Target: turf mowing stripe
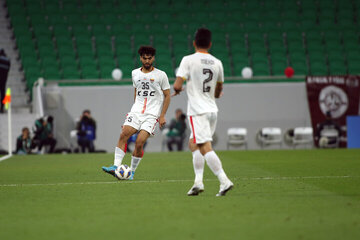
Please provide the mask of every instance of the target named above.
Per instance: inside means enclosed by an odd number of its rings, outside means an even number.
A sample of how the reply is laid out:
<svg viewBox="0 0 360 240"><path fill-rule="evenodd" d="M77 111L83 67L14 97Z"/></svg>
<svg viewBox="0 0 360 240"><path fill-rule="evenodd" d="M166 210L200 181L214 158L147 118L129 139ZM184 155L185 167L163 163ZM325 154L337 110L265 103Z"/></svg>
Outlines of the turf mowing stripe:
<svg viewBox="0 0 360 240"><path fill-rule="evenodd" d="M191 182L194 180L142 180L138 181L123 181L101 182L86 182L64 183L48 183L20 184L0 184L0 187L11 187L34 186L56 186L77 185L84 185L107 184L117 184L118 182L135 183L159 183L166 182L164 183L179 182ZM289 180L310 179L315 179L348 178L359 178L360 176L305 176L303 177L299 176L297 177L264 177L242 178L231 178L234 180ZM217 181L217 179L204 179L204 181Z"/></svg>

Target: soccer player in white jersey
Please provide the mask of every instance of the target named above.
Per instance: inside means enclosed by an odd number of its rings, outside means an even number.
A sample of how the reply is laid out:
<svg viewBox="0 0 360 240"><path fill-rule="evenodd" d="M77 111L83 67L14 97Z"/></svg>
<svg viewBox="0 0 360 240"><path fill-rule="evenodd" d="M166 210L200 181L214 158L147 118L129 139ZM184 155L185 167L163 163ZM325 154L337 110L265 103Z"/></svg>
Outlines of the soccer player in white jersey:
<svg viewBox="0 0 360 240"><path fill-rule="evenodd" d="M116 168L121 165L126 151L126 144L128 140L133 134L138 133L138 136L135 143L135 148L132 154L131 165L132 174L130 178L132 181L136 169L142 158L144 145L149 136L154 133L157 122L159 123L161 129L166 123L165 115L170 103L170 87L168 78L165 72L153 67L153 63L155 59L156 50L150 46L141 46L138 51L142 63L142 67L132 71L132 79L134 88L134 103L129 113L127 114L117 146L115 150L114 164L109 167L102 167L103 171L116 177L115 172Z"/></svg>
<svg viewBox="0 0 360 240"><path fill-rule="evenodd" d="M202 28L197 30L193 44L196 51L195 53L184 57L181 62L176 75L176 80L173 86L175 92L173 96L180 94L184 81L187 81L186 89L188 100L187 112L191 133L189 143L189 147L192 152L195 177L194 184L187 194L191 196L197 195L204 191L203 176L204 166L205 160L212 171L218 178L220 182L220 188L219 193L215 196L224 196L226 192L233 188L233 184L226 175L222 167L222 164L219 158L212 148L212 137L215 131L216 126L218 109L214 98L219 98L222 92L222 88L224 77L222 62L207 52L211 46L211 33L208 29Z"/></svg>

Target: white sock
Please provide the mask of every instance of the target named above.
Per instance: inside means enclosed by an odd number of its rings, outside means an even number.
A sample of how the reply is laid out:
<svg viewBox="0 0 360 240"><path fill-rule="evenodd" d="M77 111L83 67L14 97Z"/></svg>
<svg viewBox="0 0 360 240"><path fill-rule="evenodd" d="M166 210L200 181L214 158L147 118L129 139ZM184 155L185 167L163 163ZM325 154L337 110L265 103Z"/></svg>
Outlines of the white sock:
<svg viewBox="0 0 360 240"><path fill-rule="evenodd" d="M219 158L215 152L213 151L207 152L204 156L209 167L212 171L218 178L220 182L220 184L224 184L225 183L229 180L224 171L222 167L222 164Z"/></svg>
<svg viewBox="0 0 360 240"><path fill-rule="evenodd" d="M199 150L194 150L196 151L192 152L193 160L193 164L195 176L195 184L200 183L202 184L203 182L203 175L205 160L202 154L201 154Z"/></svg>
<svg viewBox="0 0 360 240"><path fill-rule="evenodd" d="M117 147L115 147L114 163L114 165L118 167L119 166L120 166L125 155L125 152L121 149Z"/></svg>
<svg viewBox="0 0 360 240"><path fill-rule="evenodd" d="M140 162L142 158L137 157L133 156L132 155L131 166L131 170L135 172L136 169Z"/></svg>

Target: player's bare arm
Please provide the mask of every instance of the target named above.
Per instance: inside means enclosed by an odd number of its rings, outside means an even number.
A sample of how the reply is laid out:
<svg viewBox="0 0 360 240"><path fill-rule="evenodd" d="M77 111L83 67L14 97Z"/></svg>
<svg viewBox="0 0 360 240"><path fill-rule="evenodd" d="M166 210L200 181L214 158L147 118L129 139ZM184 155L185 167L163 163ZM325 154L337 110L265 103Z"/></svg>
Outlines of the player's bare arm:
<svg viewBox="0 0 360 240"><path fill-rule="evenodd" d="M223 88L223 83L221 82L217 82L215 89L215 98L217 98L221 97Z"/></svg>
<svg viewBox="0 0 360 240"><path fill-rule="evenodd" d="M160 113L159 122L160 128L162 128L166 123L166 121L165 116L170 103L170 89L165 89L167 90L163 90L164 98L164 100L161 115Z"/></svg>
<svg viewBox="0 0 360 240"><path fill-rule="evenodd" d="M185 90L182 87L184 82L184 78L180 77L177 77L175 81L173 86L174 90L174 93L171 95L174 96L178 95L182 92L181 91Z"/></svg>

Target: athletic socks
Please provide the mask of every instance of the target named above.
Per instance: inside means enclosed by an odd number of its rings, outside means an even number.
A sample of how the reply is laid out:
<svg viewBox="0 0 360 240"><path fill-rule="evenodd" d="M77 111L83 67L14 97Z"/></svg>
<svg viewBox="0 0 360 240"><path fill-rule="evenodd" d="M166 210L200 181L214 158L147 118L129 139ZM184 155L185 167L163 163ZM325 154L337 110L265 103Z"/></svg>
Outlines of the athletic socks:
<svg viewBox="0 0 360 240"><path fill-rule="evenodd" d="M114 163L114 165L118 167L119 166L120 166L125 155L125 152L121 149L117 147L115 147Z"/></svg>
<svg viewBox="0 0 360 240"><path fill-rule="evenodd" d="M125 155L125 152L121 149L117 147L116 146L115 151L114 165L118 167L119 166L122 164L122 161ZM140 162L142 158L140 158L132 156L131 165L131 170L134 171L135 171Z"/></svg>
<svg viewBox="0 0 360 240"><path fill-rule="evenodd" d="M195 184L200 183L202 184L203 183L203 179L204 165L205 161L203 156L200 152L199 150L194 150L196 151L192 152L193 160L193 164L195 176Z"/></svg>
<svg viewBox="0 0 360 240"><path fill-rule="evenodd" d="M213 151L209 151L211 152L207 152L204 156L207 163L209 167L212 171L218 178L220 182L220 184L224 184L229 180L224 171L222 167L222 164L219 158L215 152Z"/></svg>
<svg viewBox="0 0 360 240"><path fill-rule="evenodd" d="M137 157L133 156L132 155L131 164L131 171L135 172L136 169L140 162L142 158Z"/></svg>

